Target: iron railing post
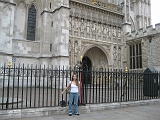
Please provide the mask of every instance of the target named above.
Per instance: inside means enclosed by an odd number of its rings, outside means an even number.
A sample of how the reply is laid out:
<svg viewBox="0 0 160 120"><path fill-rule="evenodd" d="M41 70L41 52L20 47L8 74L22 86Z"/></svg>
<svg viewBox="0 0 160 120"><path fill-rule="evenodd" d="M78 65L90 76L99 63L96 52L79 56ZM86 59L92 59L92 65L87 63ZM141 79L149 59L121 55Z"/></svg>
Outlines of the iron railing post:
<svg viewBox="0 0 160 120"><path fill-rule="evenodd" d="M10 81L10 67L7 69L9 70L8 73L8 79L7 92L7 98L6 105L6 109L8 109L9 99L9 93Z"/></svg>

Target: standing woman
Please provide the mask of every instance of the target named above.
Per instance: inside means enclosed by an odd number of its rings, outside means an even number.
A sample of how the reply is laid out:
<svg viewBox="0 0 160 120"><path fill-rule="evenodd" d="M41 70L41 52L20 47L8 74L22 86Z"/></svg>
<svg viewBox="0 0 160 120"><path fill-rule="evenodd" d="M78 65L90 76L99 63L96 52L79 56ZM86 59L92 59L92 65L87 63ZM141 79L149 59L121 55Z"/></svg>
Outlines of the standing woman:
<svg viewBox="0 0 160 120"><path fill-rule="evenodd" d="M75 115L79 115L78 110L78 98L80 94L80 84L77 78L77 75L75 74L73 74L72 79L68 84L66 88L65 88L62 93L63 95L65 91L70 87L69 103L69 116L72 116L72 103L74 99L74 113Z"/></svg>

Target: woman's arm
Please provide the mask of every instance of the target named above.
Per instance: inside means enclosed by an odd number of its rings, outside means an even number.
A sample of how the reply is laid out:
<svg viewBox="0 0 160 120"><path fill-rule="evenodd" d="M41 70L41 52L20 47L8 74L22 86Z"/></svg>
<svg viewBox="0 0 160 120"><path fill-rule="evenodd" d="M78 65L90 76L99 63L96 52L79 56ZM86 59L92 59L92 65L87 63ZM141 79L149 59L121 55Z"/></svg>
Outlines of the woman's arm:
<svg viewBox="0 0 160 120"><path fill-rule="evenodd" d="M62 91L62 93L63 95L65 91L70 87L71 83L68 83L67 87Z"/></svg>
<svg viewBox="0 0 160 120"><path fill-rule="evenodd" d="M81 82L79 82L78 90L79 94L80 97L80 90Z"/></svg>

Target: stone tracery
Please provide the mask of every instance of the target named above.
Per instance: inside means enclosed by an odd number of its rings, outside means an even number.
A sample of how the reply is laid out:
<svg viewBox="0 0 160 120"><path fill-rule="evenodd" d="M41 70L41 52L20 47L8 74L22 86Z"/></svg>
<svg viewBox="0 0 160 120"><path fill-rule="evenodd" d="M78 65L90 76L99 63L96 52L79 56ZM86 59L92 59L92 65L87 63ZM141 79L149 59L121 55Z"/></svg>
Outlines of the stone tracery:
<svg viewBox="0 0 160 120"><path fill-rule="evenodd" d="M85 19L84 15L83 13L83 17L74 17L73 15L73 17L75 21L73 21L75 24L75 26L73 27L77 28L73 31L76 31L74 35L73 34L73 39L75 35L75 37L85 37L89 39L98 39L103 41L103 40L107 41L111 41L113 36L113 42L122 43L118 41L117 40L122 39L120 38L121 36L121 27L118 26L117 21L115 22L111 22L114 23L114 26L113 26L110 21L110 24L106 23L103 22L105 21L100 22L96 20L100 20L98 19L96 19L96 15L94 15L94 19L90 19L90 18ZM121 62L122 61L118 59L118 55L121 55L120 50L119 53L115 53L116 58L114 58L117 65L120 66ZM78 53L78 50L76 46L78 44L75 44L75 54L77 57ZM90 17L93 15L89 14L91 15L86 15ZM114 15L112 16L112 14L108 14L111 16L114 17ZM86 45L84 44L86 47L87 45L86 43ZM76 22L78 21L79 23ZM107 22L107 19L106 20Z"/></svg>
<svg viewBox="0 0 160 120"><path fill-rule="evenodd" d="M70 9L71 17L73 17L74 26L73 24L74 31L74 35L72 36L77 36L84 37L85 34L87 38L95 39L99 39L103 40L103 38L107 38L103 36L106 36L108 31L107 29L109 28L103 28L104 26L109 25L110 27L109 32L109 36L111 36L111 34L114 34L114 36L117 36L116 31L116 29L121 28L120 24L122 23L122 16L120 15L116 15L115 13L107 12L103 10L102 10L82 4L78 5L78 3L71 2L72 9ZM87 11L85 15L83 8L86 12ZM97 36L95 35L98 34ZM72 23L71 21L70 23ZM72 33L71 31L70 33Z"/></svg>

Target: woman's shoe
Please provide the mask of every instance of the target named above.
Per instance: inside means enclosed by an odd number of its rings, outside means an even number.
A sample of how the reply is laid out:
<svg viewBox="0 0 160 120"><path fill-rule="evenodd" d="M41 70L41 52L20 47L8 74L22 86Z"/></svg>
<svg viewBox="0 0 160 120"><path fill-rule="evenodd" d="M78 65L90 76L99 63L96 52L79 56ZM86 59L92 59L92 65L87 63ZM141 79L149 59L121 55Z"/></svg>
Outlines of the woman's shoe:
<svg viewBox="0 0 160 120"><path fill-rule="evenodd" d="M79 113L74 114L77 115L79 115Z"/></svg>

